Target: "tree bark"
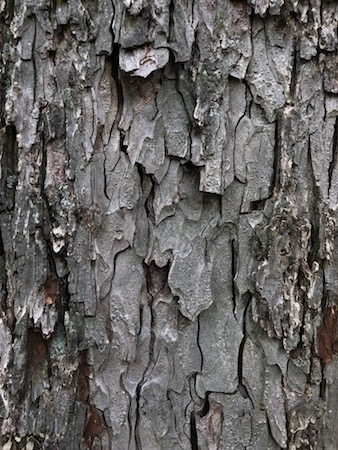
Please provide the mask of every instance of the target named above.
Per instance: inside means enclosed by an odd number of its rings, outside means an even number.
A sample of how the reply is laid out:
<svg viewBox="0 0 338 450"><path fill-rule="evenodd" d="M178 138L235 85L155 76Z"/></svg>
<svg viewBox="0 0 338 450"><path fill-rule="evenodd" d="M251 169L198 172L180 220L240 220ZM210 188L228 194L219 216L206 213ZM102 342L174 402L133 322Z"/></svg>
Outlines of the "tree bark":
<svg viewBox="0 0 338 450"><path fill-rule="evenodd" d="M337 237L338 176L337 143L338 136L337 3L329 0L53 0L0 0L0 162L0 276L0 416L2 449L189 450L338 449L338 378L338 334L338 254Z"/></svg>

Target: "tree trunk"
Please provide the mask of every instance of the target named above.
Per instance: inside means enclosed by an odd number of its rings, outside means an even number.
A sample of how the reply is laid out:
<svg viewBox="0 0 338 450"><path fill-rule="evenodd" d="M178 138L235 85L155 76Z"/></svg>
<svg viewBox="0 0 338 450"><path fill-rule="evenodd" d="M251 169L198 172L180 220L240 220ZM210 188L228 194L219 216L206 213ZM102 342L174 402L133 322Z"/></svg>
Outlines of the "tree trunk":
<svg viewBox="0 0 338 450"><path fill-rule="evenodd" d="M337 33L338 5L330 0L102 0L0 0L1 93L0 98L1 221L0 413L2 449L189 450L338 449L338 360L334 355L338 349L338 247L336 241L338 194L338 114Z"/></svg>

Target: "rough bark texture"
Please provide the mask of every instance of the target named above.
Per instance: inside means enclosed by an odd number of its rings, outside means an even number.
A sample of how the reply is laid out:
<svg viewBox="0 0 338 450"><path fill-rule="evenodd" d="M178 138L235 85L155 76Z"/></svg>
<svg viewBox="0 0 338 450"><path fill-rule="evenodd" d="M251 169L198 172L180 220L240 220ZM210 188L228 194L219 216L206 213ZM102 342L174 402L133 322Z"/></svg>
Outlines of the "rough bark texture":
<svg viewBox="0 0 338 450"><path fill-rule="evenodd" d="M338 257L336 212L338 204L338 140L337 2L324 0L162 0L0 0L1 91L0 100L1 222L0 415L2 449L191 450L338 449L338 332Z"/></svg>

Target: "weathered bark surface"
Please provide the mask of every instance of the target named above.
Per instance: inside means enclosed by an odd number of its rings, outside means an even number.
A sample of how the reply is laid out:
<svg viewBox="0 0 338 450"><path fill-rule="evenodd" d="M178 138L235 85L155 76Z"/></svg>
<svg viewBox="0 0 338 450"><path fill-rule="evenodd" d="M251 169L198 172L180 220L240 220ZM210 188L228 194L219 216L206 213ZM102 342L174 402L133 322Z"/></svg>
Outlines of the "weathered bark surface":
<svg viewBox="0 0 338 450"><path fill-rule="evenodd" d="M1 224L0 412L3 449L135 449L252 450L289 448L337 450L338 446L338 361L334 355L338 348L338 257L336 211L338 203L338 140L337 2L325 0L167 0L1 0L0 4L1 88L0 104Z"/></svg>

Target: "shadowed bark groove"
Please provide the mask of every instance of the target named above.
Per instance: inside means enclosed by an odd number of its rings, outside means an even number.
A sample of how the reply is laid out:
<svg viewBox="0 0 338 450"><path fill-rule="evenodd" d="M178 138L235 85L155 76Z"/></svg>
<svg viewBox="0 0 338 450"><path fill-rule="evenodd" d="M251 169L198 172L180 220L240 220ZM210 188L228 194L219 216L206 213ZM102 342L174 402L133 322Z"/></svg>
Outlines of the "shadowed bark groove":
<svg viewBox="0 0 338 450"><path fill-rule="evenodd" d="M338 126L337 31L338 5L327 0L225 0L221 1L187 0L97 0L0 0L0 447L5 450L70 449L186 450L338 449L337 407L338 389L338 269L337 222L338 190L337 143Z"/></svg>

